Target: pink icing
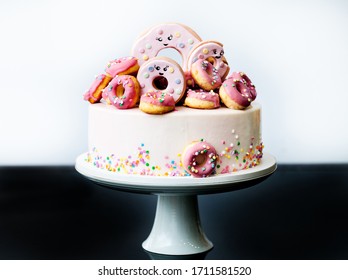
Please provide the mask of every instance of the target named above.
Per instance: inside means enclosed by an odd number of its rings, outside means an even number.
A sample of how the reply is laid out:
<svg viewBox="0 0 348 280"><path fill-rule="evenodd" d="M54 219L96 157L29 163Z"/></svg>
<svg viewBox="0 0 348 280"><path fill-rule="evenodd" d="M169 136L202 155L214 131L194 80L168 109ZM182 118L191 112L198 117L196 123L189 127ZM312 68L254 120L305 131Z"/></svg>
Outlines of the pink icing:
<svg viewBox="0 0 348 280"><path fill-rule="evenodd" d="M99 74L95 79L89 89L84 95L84 100L88 101L89 99L93 99L95 101L99 101L98 99L93 96L93 94L103 81L106 75L104 74Z"/></svg>
<svg viewBox="0 0 348 280"><path fill-rule="evenodd" d="M216 164L218 157L215 149L212 145L204 141L196 142L187 146L182 156L182 163L186 171L195 177L206 177L210 175L214 172L216 168Z"/></svg>
<svg viewBox="0 0 348 280"><path fill-rule="evenodd" d="M179 52L182 56L183 60L183 69L186 69L186 65L189 53L193 47L199 43L201 39L196 33L186 26L176 23L168 23L166 24L160 24L153 27L138 39L133 46L132 55L138 58L140 65L152 58L157 56L159 52L163 49L169 48L173 48Z"/></svg>
<svg viewBox="0 0 348 280"><path fill-rule="evenodd" d="M257 95L257 93L254 85L249 78L244 72L233 72L231 76L228 78L232 78L232 79L241 81L242 83L246 85L250 92L250 96L251 100L255 100Z"/></svg>
<svg viewBox="0 0 348 280"><path fill-rule="evenodd" d="M128 109L134 107L138 99L138 94L136 90L139 86L135 84L135 78L131 76L127 75L123 75L114 77L112 80L104 91L103 95L109 104L113 104L116 108L121 109ZM117 96L117 90L122 86L124 91L122 96Z"/></svg>
<svg viewBox="0 0 348 280"><path fill-rule="evenodd" d="M192 64L198 60L199 59L205 59L205 60L210 57L214 57L214 62L213 66L217 69L219 76L222 77L225 75L229 68L227 64L223 61L223 57L224 53L223 46L221 43L214 41L204 41L200 43L199 43L192 51L189 56L187 64L188 70L190 70Z"/></svg>
<svg viewBox="0 0 348 280"><path fill-rule="evenodd" d="M248 107L252 101L251 97L251 93L247 86L241 81L239 80L235 80L232 78L228 78L230 79L227 79L223 82L222 87L224 87L226 94L235 102L240 105L244 107Z"/></svg>
<svg viewBox="0 0 348 280"><path fill-rule="evenodd" d="M196 83L201 87L202 87L202 82L211 85L211 89L215 89L221 85L221 77L218 75L217 70L211 63L206 60L202 59L198 59L197 61L193 63L191 69L191 73L195 72L193 71L198 71L198 78L194 77Z"/></svg>
<svg viewBox="0 0 348 280"><path fill-rule="evenodd" d="M172 95L176 103L181 99L185 91L186 87L186 82L183 71L182 71L180 66L174 61L172 59L160 57L156 57L151 59L142 65L138 71L137 78L140 84L141 88L141 95L142 95L148 92L160 90L168 94ZM166 89L157 88L153 80L164 77L167 81Z"/></svg>
<svg viewBox="0 0 348 280"><path fill-rule="evenodd" d="M187 92L187 97L196 98L200 100L208 101L214 103L214 108L219 108L220 106L220 99L218 94L213 91L196 90L192 90L190 88Z"/></svg>
<svg viewBox="0 0 348 280"><path fill-rule="evenodd" d="M105 72L113 78L117 75L121 73L125 72L129 69L137 64L137 58L130 56L129 57L125 57L116 59L109 62L105 69ZM129 73L124 73L127 74L131 74Z"/></svg>
<svg viewBox="0 0 348 280"><path fill-rule="evenodd" d="M166 94L165 92L159 91L155 91L153 92L148 92L142 95L140 101L143 102L158 106L166 106L173 107L175 106L175 102L174 98L170 95Z"/></svg>

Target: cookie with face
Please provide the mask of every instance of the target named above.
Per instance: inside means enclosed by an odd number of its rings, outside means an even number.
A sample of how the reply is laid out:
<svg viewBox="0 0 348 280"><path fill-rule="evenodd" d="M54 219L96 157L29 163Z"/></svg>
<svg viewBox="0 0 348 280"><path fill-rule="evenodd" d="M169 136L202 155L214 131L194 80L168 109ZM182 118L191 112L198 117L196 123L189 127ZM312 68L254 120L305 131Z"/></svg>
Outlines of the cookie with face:
<svg viewBox="0 0 348 280"><path fill-rule="evenodd" d="M227 75L229 71L229 67L225 58L224 55L223 45L219 42L215 41L202 41L190 52L187 63L187 67L186 71L190 71L192 66L197 60L202 59L206 60L212 64L217 70L218 74L223 81Z"/></svg>
<svg viewBox="0 0 348 280"><path fill-rule="evenodd" d="M182 68L186 70L188 56L190 52L201 40L197 33L190 28L184 25L177 23L169 23L165 24L160 24L153 27L138 38L133 46L132 53L134 57L138 58L139 66L146 62L150 59L156 57L161 50L168 48L172 48L176 50L181 54L182 58Z"/></svg>
<svg viewBox="0 0 348 280"><path fill-rule="evenodd" d="M169 58L165 57L154 57L141 65L137 75L137 79L139 82L141 90L141 95L149 92L160 91L164 92L166 94L173 96L175 103L179 102L183 96L186 89L186 81L181 67L173 60Z"/></svg>

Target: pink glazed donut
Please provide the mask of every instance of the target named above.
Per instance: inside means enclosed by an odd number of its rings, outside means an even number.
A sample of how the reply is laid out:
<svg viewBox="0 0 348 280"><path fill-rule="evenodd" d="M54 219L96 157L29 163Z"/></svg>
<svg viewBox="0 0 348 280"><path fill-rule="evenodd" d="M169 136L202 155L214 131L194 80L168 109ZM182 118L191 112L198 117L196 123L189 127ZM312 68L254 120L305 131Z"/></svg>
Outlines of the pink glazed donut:
<svg viewBox="0 0 348 280"><path fill-rule="evenodd" d="M148 92L158 91L158 90L170 95L174 97L175 103L179 102L183 96L186 89L186 81L181 67L173 60L169 58L163 57L156 57L149 60L141 66L138 72L137 78L139 82L141 89L141 95L142 95Z"/></svg>
<svg viewBox="0 0 348 280"><path fill-rule="evenodd" d="M135 107L135 106L139 100L140 91L140 87L135 77L128 75L117 76L113 78L103 93L103 98L107 100L108 103L113 105L119 109L127 109Z"/></svg>
<svg viewBox="0 0 348 280"><path fill-rule="evenodd" d="M191 74L196 84L203 89L208 91L213 90L219 87L222 83L221 78L218 74L217 70L211 63L206 60L202 59L199 59L191 65Z"/></svg>
<svg viewBox="0 0 348 280"><path fill-rule="evenodd" d="M187 66L186 70L190 71L191 65L199 59L207 60L213 64L222 80L226 77L229 71L229 67L225 60L223 46L221 43L214 41L202 41L191 51L188 59Z"/></svg>
<svg viewBox="0 0 348 280"><path fill-rule="evenodd" d="M255 86L251 82L249 78L242 72L234 73L233 72L232 76L225 80L219 90L219 93L221 100L228 108L240 110L247 108L256 97ZM246 81L245 76L247 79Z"/></svg>
<svg viewBox="0 0 348 280"><path fill-rule="evenodd" d="M220 106L220 101L219 94L214 92L215 91L205 91L201 89L200 90L196 90L188 89L184 104L186 106L191 107L189 108L204 109L212 109L219 108Z"/></svg>
<svg viewBox="0 0 348 280"><path fill-rule="evenodd" d="M117 75L127 75L134 74L138 71L139 67L138 61L137 58L130 56L126 57L124 57L113 60L108 63L105 69L105 71L109 77L113 78Z"/></svg>
<svg viewBox="0 0 348 280"><path fill-rule="evenodd" d="M166 23L157 25L151 28L147 31L141 36L137 40L133 46L132 53L133 56L138 58L138 62L140 66L147 61L152 58L157 56L160 51L167 48L172 48L176 50L181 54L183 63L182 67L186 70L186 65L189 53L193 47L198 44L201 40L197 33L190 28L184 25L177 23Z"/></svg>
<svg viewBox="0 0 348 280"><path fill-rule="evenodd" d="M187 146L182 154L181 159L183 166L188 173L195 177L207 177L213 173L216 168L216 164L218 156L214 147L210 143L203 141L198 142L194 142Z"/></svg>

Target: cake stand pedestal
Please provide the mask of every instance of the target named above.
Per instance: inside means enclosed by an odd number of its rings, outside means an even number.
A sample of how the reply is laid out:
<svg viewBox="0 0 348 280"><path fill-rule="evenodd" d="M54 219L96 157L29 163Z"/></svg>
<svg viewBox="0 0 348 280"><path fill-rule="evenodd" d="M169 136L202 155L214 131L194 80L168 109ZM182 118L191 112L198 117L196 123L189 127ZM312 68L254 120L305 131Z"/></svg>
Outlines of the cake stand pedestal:
<svg viewBox="0 0 348 280"><path fill-rule="evenodd" d="M87 158L86 154L82 154L77 158L75 167L77 171L89 179L100 185L117 190L139 193L157 195L158 199L156 213L153 227L149 236L142 244L143 248L148 252L162 255L181 256L189 256L203 254L214 248L212 242L208 240L201 226L197 196L204 194L210 194L233 191L246 188L257 184L264 180L276 170L276 160L271 154L264 154L261 164L255 167L230 174L223 174L204 178L182 177L161 177L134 175L121 175L101 169L96 168L84 160Z"/></svg>

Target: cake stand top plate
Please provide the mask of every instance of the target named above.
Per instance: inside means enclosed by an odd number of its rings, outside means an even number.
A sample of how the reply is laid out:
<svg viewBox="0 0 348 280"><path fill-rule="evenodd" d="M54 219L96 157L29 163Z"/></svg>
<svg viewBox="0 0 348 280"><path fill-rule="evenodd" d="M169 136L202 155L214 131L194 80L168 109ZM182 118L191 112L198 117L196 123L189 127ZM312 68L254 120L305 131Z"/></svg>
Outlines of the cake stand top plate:
<svg viewBox="0 0 348 280"><path fill-rule="evenodd" d="M118 174L102 169L96 168L89 163L85 161L86 153L77 156L75 167L77 171L89 179L103 186L123 191L150 194L174 194L193 195L217 193L232 191L248 187L254 185L268 177L276 170L277 166L275 157L265 152L261 162L258 166L252 168L228 174L222 174L204 178L195 178L190 176L184 177L173 177Z"/></svg>

